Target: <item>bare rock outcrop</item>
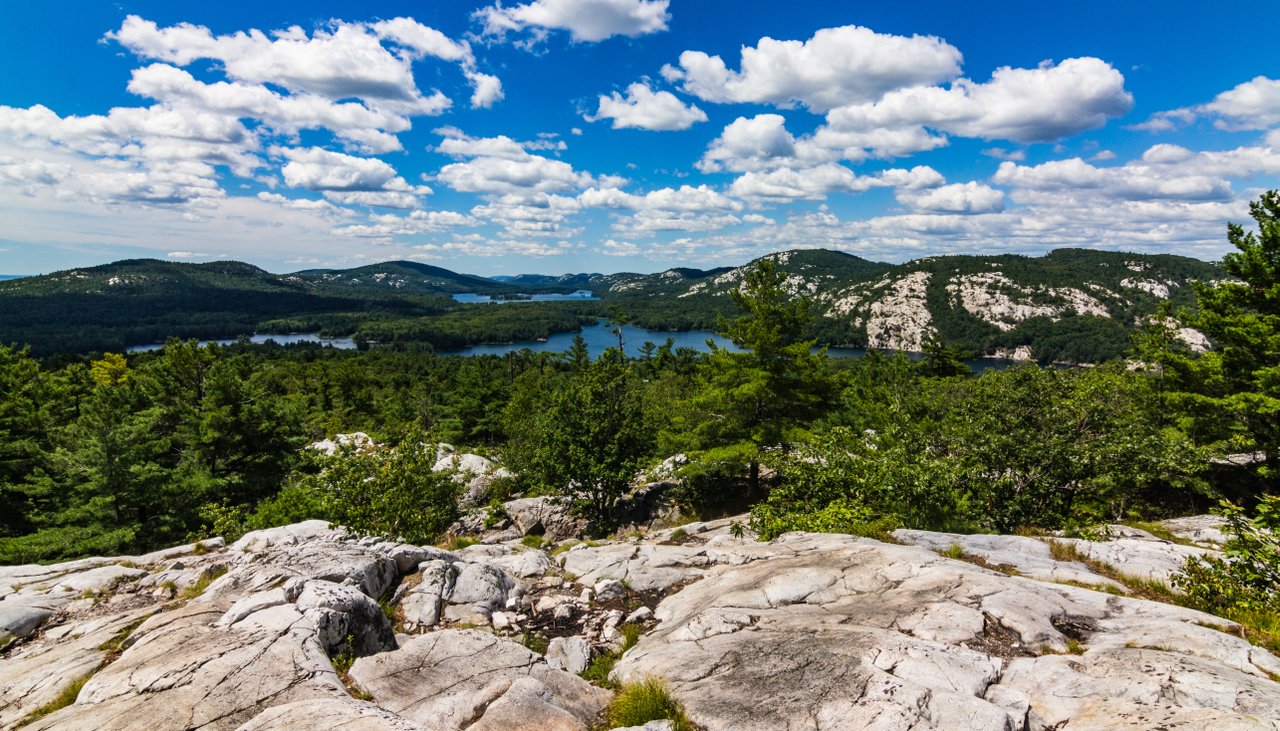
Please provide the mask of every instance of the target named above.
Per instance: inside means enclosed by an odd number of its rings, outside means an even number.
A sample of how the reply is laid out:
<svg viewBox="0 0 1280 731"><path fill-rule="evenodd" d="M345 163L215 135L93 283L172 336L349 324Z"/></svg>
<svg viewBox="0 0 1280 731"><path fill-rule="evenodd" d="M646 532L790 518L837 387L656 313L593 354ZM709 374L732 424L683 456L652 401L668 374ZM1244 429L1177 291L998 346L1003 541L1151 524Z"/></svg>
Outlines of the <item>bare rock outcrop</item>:
<svg viewBox="0 0 1280 731"><path fill-rule="evenodd" d="M1164 527L1205 538L1202 548L1165 541L1145 531L1115 525L1102 541L898 531L896 545L852 536L795 533L759 543L740 517L661 530L623 540L531 547L514 540L451 551L354 536L318 520L252 533L228 547L219 542L124 559L88 559L56 565L0 568L0 617L11 636L0 655L0 728L75 729L157 728L261 731L306 728L384 731L595 729L612 694L576 675L602 653L620 653L613 679L664 678L694 721L709 731L721 729L1010 729L1280 728L1280 659L1240 638L1235 623L1180 607L1123 596L1125 573L1147 580L1165 579L1186 557L1212 552L1212 520L1190 519ZM82 681L74 701L39 718L30 714Z"/></svg>

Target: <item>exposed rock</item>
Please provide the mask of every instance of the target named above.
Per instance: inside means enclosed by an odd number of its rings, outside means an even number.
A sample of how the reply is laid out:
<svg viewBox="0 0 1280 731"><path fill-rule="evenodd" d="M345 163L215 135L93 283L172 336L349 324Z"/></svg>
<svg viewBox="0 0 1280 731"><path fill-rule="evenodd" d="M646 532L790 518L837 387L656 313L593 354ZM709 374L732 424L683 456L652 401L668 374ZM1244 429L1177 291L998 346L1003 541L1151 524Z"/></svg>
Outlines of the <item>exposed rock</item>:
<svg viewBox="0 0 1280 731"><path fill-rule="evenodd" d="M305 617L314 624L320 644L331 656L343 652L362 655L394 649L396 645L391 628L380 606L368 596L352 588L327 581L308 581L294 603Z"/></svg>
<svg viewBox="0 0 1280 731"><path fill-rule="evenodd" d="M841 535L790 534L763 544L732 528L738 517L685 526L681 545L670 545L672 529L620 543L579 544L553 561L545 552L513 543L472 546L457 553L355 537L317 521L258 532L204 555L158 552L146 563L91 558L54 566L0 568L0 619L26 634L0 653L0 726L9 727L90 673L75 703L29 725L30 729L247 729L337 728L364 731L593 728L610 694L575 676L597 651L622 649L624 621L640 625L645 633L615 666L615 680L663 676L695 722L711 731L722 729L941 729L1156 728L1273 729L1280 714L1280 659L1236 636L1235 623L1193 611L1053 582L1108 584L1082 562L1058 560L1045 539L898 531L901 546ZM1169 543L1138 529L1112 526L1112 541L1062 540L1078 552L1143 577L1159 578L1202 549ZM154 577L206 576L227 569L200 597L169 602ZM355 690L372 695L373 703L353 699L329 657L360 654L348 674ZM508 639L529 633L550 639L545 658ZM406 633L394 637L378 599L388 598ZM1185 521L1170 530L1210 530L1207 521ZM944 557L955 545L966 558L1001 570ZM449 627L457 622L492 626L484 632Z"/></svg>
<svg viewBox="0 0 1280 731"><path fill-rule="evenodd" d="M398 601L405 627L411 631L435 626L441 620L446 596L450 594L457 576L457 571L452 564L441 560L432 560L421 565L417 583L400 597Z"/></svg>
<svg viewBox="0 0 1280 731"><path fill-rule="evenodd" d="M66 687L96 670L102 663L108 651L102 648L156 609L144 608L89 619L49 630L44 642L24 645L0 658L0 728L9 728L37 708L53 700Z"/></svg>
<svg viewBox="0 0 1280 731"><path fill-rule="evenodd" d="M535 497L513 500L504 504L505 512L522 535L541 535L548 541L555 542L582 536L587 528L586 521L573 515L568 503L549 497Z"/></svg>
<svg viewBox="0 0 1280 731"><path fill-rule="evenodd" d="M548 663L552 667L576 674L583 672L587 667L590 661L592 653L590 644L581 637L554 637L549 643L545 656Z"/></svg>
<svg viewBox="0 0 1280 731"><path fill-rule="evenodd" d="M1221 516L1213 515L1199 515L1161 521L1161 524L1177 537L1208 547L1221 547L1227 542L1228 536L1224 533L1223 528L1225 521Z"/></svg>
<svg viewBox="0 0 1280 731"><path fill-rule="evenodd" d="M610 693L593 686L574 675L552 668L545 659L516 643L473 630L443 630L414 638L398 650L358 659L349 672L353 681L382 707L432 729L587 729L607 702Z"/></svg>
<svg viewBox="0 0 1280 731"><path fill-rule="evenodd" d="M482 456L470 453L457 453L451 445L441 444L437 451L437 461L432 468L433 472L453 472L457 481L465 484L465 488L458 504L466 507L481 505L487 500L489 491L494 481L512 477L513 473Z"/></svg>
<svg viewBox="0 0 1280 731"><path fill-rule="evenodd" d="M404 719L374 704L349 698L322 698L279 705L268 709L238 728L237 731L297 731L305 729L323 729L327 731L424 731L424 727Z"/></svg>
<svg viewBox="0 0 1280 731"><path fill-rule="evenodd" d="M919 352L923 350L923 345L935 332L926 299L926 292L931 273L927 271L915 271L893 282L888 295L872 304L866 326L868 347Z"/></svg>
<svg viewBox="0 0 1280 731"><path fill-rule="evenodd" d="M627 590L625 585L621 581L614 579L602 579L594 584L593 588L596 599L601 602L611 602L624 596Z"/></svg>
<svg viewBox="0 0 1280 731"><path fill-rule="evenodd" d="M1243 728L1272 728L1265 719L1280 718L1280 686L1267 678L1280 661L1237 638L1201 625L1218 621L1191 610L1008 576L944 558L922 549L848 537L792 534L752 552L755 558L742 566L719 565L706 572L704 579L665 599L655 613L662 623L619 661L614 676L623 680L663 674L693 717L710 729L882 728L1024 729L1071 717L1071 727L1152 727L1151 720L1197 728L1205 718ZM1033 657L1052 647L1062 651L1076 635L1084 642L1086 663L1067 657L1046 659L1087 679L1098 673L1108 692L1079 693L1080 681L1065 677L1049 685L1062 699L1036 688ZM1146 650L1133 646L1148 640L1154 628L1167 646L1166 659L1153 666ZM1027 657L1028 672L1010 679L1003 657L1017 663ZM1172 677L1189 692L1157 692Z"/></svg>
<svg viewBox="0 0 1280 731"><path fill-rule="evenodd" d="M523 592L518 582L499 568L486 564L470 563L462 565L446 599L452 604L469 605L476 610L486 614L514 603Z"/></svg>
<svg viewBox="0 0 1280 731"><path fill-rule="evenodd" d="M336 454L341 448L349 446L359 452L365 452L370 451L378 446L368 435L362 432L355 432L348 434L338 434L331 438L310 444L309 448L329 456Z"/></svg>

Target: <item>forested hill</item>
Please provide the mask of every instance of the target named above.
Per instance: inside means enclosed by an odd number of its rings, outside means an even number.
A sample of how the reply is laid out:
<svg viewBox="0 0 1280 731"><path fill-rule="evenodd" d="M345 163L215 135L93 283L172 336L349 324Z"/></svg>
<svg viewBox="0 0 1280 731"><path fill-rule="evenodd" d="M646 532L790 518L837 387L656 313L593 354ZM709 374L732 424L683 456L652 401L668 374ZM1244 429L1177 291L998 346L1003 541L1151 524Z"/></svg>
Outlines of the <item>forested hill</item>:
<svg viewBox="0 0 1280 731"><path fill-rule="evenodd" d="M1062 249L1041 257L956 255L925 258L894 266L826 250L797 250L768 255L788 276L787 288L812 299L819 319L814 335L825 344L919 351L933 338L975 353L1075 362L1095 362L1122 355L1134 325L1157 311L1165 300L1177 307L1194 305L1193 281L1214 281L1225 276L1218 266L1189 257ZM636 324L673 329L710 326L727 305L729 292L740 285L749 266L711 271L674 270L646 276L614 275L602 295L636 314ZM1184 336L1198 341L1196 332Z"/></svg>
<svg viewBox="0 0 1280 731"><path fill-rule="evenodd" d="M734 307L727 293L739 286L747 267L710 269L674 268L658 273L529 275L489 278L413 262L388 262L345 270L311 270L279 275L239 262L191 264L130 259L106 265L0 282L0 341L30 344L37 353L103 351L175 337L232 337L253 332L319 331L385 343L426 343L441 349L477 342L529 339L574 329L591 318L617 309L639 325L668 330L710 328ZM818 319L813 335L825 344L920 351L932 338L973 352L1076 362L1100 361L1123 353L1134 324L1157 310L1166 299L1178 307L1194 302L1191 282L1216 280L1224 276L1216 265L1185 257L1060 249L1042 257L965 255L930 257L895 266L828 250L795 250L768 255L787 276L787 289L812 299ZM452 302L450 294L473 292L500 296L591 289L601 302L523 304L520 311L479 310Z"/></svg>

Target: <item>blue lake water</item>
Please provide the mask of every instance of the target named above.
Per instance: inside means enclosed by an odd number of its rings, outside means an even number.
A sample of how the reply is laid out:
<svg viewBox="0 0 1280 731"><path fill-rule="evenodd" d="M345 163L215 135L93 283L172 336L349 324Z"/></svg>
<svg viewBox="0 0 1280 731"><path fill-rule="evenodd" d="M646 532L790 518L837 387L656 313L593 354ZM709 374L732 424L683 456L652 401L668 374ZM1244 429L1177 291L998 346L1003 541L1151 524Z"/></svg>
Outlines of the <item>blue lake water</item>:
<svg viewBox="0 0 1280 731"><path fill-rule="evenodd" d="M321 338L318 333L302 333L300 334L255 334L249 338L250 342L257 344L262 344L271 341L284 345L299 343L319 343L323 345L340 349L353 349L357 346L351 338ZM129 353L153 351L165 347L162 343L129 346L125 351ZM216 343L220 345L229 345L235 343L237 339L200 340L198 344Z"/></svg>
<svg viewBox="0 0 1280 731"><path fill-rule="evenodd" d="M571 347L575 335L582 335L591 357L597 357L607 349L618 345L618 337L612 328L601 323L582 328L578 333L556 333L544 340L481 344L455 351L442 352L441 354L468 356L485 355L502 355L527 349L536 352L565 352ZM708 351L708 339L719 347L734 352L740 351L732 342L709 331L689 331L677 332L650 330L624 324L622 331L624 350L631 356L639 356L646 341L660 346L670 339L675 348L688 348L703 352ZM351 338L322 338L316 333L295 334L256 334L249 341L259 344L272 340L281 345L300 343L316 343L340 349L353 349L357 346ZM966 361L975 372L1007 368L1015 362L1001 359L979 358ZM837 358L859 358L865 356L867 350L856 348L828 348L828 355ZM125 350L131 353L157 350L163 348L163 343L131 346ZM225 346L234 343L236 339L200 340L203 345L212 341ZM913 360L918 360L923 356L912 353L907 356Z"/></svg>
<svg viewBox="0 0 1280 731"><path fill-rule="evenodd" d="M481 295L473 293L453 294L452 298L457 302L471 304L490 304L495 303L499 304L521 302L572 301L594 301L599 299L593 296L591 290L578 290L571 293L549 294L535 294L531 295L525 294L515 295L517 299L494 298L488 295Z"/></svg>

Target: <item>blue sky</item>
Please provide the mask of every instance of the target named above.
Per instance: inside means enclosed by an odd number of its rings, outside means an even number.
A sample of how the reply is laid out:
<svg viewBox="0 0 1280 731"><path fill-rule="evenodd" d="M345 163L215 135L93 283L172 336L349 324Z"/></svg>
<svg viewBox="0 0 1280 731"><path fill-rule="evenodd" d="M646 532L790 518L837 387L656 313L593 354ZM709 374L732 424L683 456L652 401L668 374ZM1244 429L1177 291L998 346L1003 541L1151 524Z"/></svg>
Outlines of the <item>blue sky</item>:
<svg viewBox="0 0 1280 731"><path fill-rule="evenodd" d="M245 260L277 272L408 258L477 274L643 271L739 263L776 249L824 246L887 262L945 253L1039 253L1068 245L1220 257L1226 223L1247 219L1247 202L1280 181L1280 55L1251 28L1276 28L1280 10L1263 4L1168 2L1155 13L1137 3L1028 4L763 2L756 0L529 0L525 2L333 2L201 3L169 2L12 3L0 28L0 273L34 273L142 256L180 261Z"/></svg>

